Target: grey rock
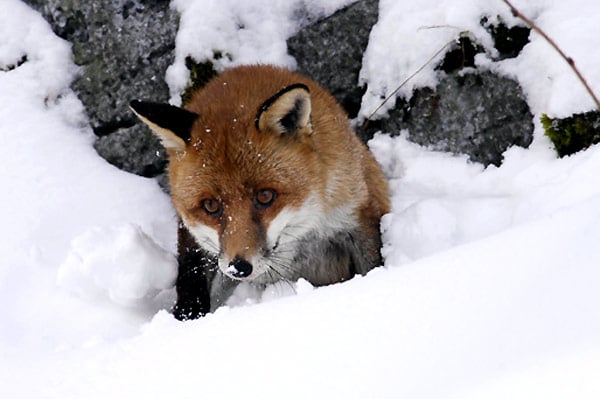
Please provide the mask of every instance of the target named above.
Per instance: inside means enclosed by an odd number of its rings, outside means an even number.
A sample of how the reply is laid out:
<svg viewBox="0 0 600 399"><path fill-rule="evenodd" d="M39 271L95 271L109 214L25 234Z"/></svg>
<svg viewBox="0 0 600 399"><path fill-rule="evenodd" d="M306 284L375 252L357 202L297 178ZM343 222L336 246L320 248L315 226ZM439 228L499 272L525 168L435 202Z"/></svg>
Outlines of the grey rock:
<svg viewBox="0 0 600 399"><path fill-rule="evenodd" d="M363 54L367 46L371 29L378 19L378 0L361 0L303 29L296 35L287 40L289 54L296 58L298 71L312 78L330 91L339 101L351 117L355 117L360 109L361 102L365 89L358 86L358 78L362 63Z"/></svg>
<svg viewBox="0 0 600 399"><path fill-rule="evenodd" d="M73 83L73 87L86 108L94 132L100 137L119 132L109 140L103 138L96 148L103 148L103 155L108 156L106 141L114 143L120 138L126 137L126 144L132 144L130 137L122 132L138 123L128 108L129 101L138 98L151 99L155 101L167 101L170 95L164 78L167 67L173 62L175 37L178 26L178 17L175 11L169 8L169 0L24 0L39 11L49 22L57 35L71 42L75 64L81 66L81 76ZM134 172L154 170L156 166L152 156L129 151L131 159L119 161L125 168ZM156 140L148 141L149 134L137 138L143 141L134 148L146 148L153 154L161 150ZM120 149L109 157L116 164L115 159L125 154L122 150L125 144L120 145L114 144L111 148Z"/></svg>
<svg viewBox="0 0 600 399"><path fill-rule="evenodd" d="M531 143L533 136L533 118L520 87L514 80L496 75L487 71L462 72L458 71L443 76L435 90L421 89L416 91L409 103L401 102L390 113L388 118L369 122L368 127L361 132L365 136L371 136L374 131L397 132L408 128L409 140L436 150L468 155L472 161L487 164L501 165L502 153L511 146L516 145L526 147Z"/></svg>
<svg viewBox="0 0 600 399"><path fill-rule="evenodd" d="M167 162L166 152L161 145L158 138L144 125L139 124L129 128L119 129L111 134L101 137L95 142L94 146L98 153L110 163L123 170L143 176L150 177L156 176L164 172Z"/></svg>
<svg viewBox="0 0 600 399"><path fill-rule="evenodd" d="M464 66L474 66L473 56L484 50L476 44L462 41L460 46L451 50L440 68L449 73L441 73L440 83L435 91L428 89L417 90L409 102L399 101L386 119L368 122L367 127L357 127L357 133L365 141L369 140L378 129L390 133L396 133L403 129L410 130L409 140L439 150L467 154L472 161L498 165L502 162L502 153L512 145L528 146L531 142L533 131L532 117L520 87L515 81L483 71L462 74ZM361 0L328 17L305 28L287 41L289 53L296 58L299 71L311 77L330 90L352 118L357 115L365 88L358 87L358 78L370 32L378 17L378 0ZM520 45L527 37L527 32L520 32ZM507 39L513 32L509 29L505 29ZM520 50L515 50L511 56L516 56ZM457 53L460 59L455 59Z"/></svg>
<svg viewBox="0 0 600 399"><path fill-rule="evenodd" d="M74 62L81 66L81 75L72 85L86 107L92 127L98 136L95 146L99 154L119 168L145 176L157 176L164 184L166 159L164 151L156 138L133 117L126 104L134 98L165 102L170 97L164 78L167 67L173 62L174 44L178 22L176 13L169 8L170 0L24 0L40 11L50 23L57 34L72 43ZM440 82L435 91L428 89L417 90L410 102L399 101L386 119L370 121L366 127L356 129L365 142L378 130L394 133L408 128L410 140L439 150L468 154L473 161L499 165L502 160L502 152L512 145L528 146L532 139L532 118L520 88L513 80L482 71L466 73L454 70L452 65L472 65L461 58L440 66ZM370 32L378 17L378 0L360 0L330 16L310 24L287 41L289 53L296 58L299 71L313 78L333 93L352 118L357 115L365 88L358 86L358 78ZM519 36L519 44L527 39L526 31ZM513 42L511 30L507 28L509 42ZM473 43L473 54L482 50ZM465 51L453 51L461 57L465 57Z"/></svg>

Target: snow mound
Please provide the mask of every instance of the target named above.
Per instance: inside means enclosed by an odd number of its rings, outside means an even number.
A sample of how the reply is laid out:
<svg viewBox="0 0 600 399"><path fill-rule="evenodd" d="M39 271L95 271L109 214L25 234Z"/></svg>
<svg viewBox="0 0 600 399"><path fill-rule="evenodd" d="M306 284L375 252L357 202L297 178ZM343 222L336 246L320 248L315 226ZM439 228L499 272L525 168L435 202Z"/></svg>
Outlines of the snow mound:
<svg viewBox="0 0 600 399"><path fill-rule="evenodd" d="M505 161L500 168L493 166L484 169L481 165L468 162L466 157L428 150L408 141L405 135L394 137L378 135L368 143L371 150L381 164L390 181L392 197L392 212L383 218L382 225L384 246L383 253L387 265L404 264L461 245L482 239L530 222L547 218L564 209L577 206L586 201L598 201L600 193L596 171L600 169L600 149L596 146L574 156L557 160L550 150L542 148L532 149L512 148L504 153Z"/></svg>
<svg viewBox="0 0 600 399"><path fill-rule="evenodd" d="M121 172L100 159L92 147L93 136L82 106L68 86L76 74L68 44L55 36L45 21L19 0L0 0L0 180L4 195L0 197L0 362L0 398L40 398L277 397L412 398L600 398L600 290L600 206L600 145L558 160L538 122L541 111L556 116L590 109L590 102L566 65L536 33L518 58L500 61L499 72L517 77L535 116L536 137L529 149L508 149L502 166L485 168L458 157L414 145L402 137L378 136L369 144L390 179L393 207L383 222L385 266L345 283L315 289L305 282L275 285L251 301L248 287L240 287L228 305L201 319L180 324L166 311L173 302L174 256L177 219L169 199L153 181ZM309 18L330 12L349 0L254 0L173 0L172 5L182 14L174 64L169 75L171 91L177 94L186 81L185 55L200 57L222 51L219 69L236 62L270 62L290 66L294 62L285 52L285 39ZM426 0L419 3L380 0L380 19L372 34L360 78L370 86L363 100L363 115L446 42L465 30L490 47L478 23L482 14L514 22L501 2ZM600 91L598 0L515 0L515 4L539 23L574 58L593 88ZM410 94L410 85L433 85L436 77L426 69L398 95ZM485 56L475 61L482 65L492 62ZM232 307L260 302L260 306Z"/></svg>
<svg viewBox="0 0 600 399"><path fill-rule="evenodd" d="M119 227L92 228L74 239L66 259L59 267L57 275L58 286L86 299L98 299L107 296L111 301L124 306L135 306L148 299L154 297L163 290L173 287L177 273L177 262L174 255L160 247L154 240L142 231L140 227L133 224L127 224Z"/></svg>
<svg viewBox="0 0 600 399"><path fill-rule="evenodd" d="M190 56L199 61L206 60L213 60L217 70L243 64L268 63L294 68L296 62L287 52L286 39L296 33L302 25L331 14L342 7L351 4L354 0L299 0L269 1L207 0L201 1L173 0L172 5L180 14L180 24L176 40L175 57L173 65L167 70L166 79L171 90L172 102L179 105L181 93L188 84L189 73L185 65L185 58Z"/></svg>

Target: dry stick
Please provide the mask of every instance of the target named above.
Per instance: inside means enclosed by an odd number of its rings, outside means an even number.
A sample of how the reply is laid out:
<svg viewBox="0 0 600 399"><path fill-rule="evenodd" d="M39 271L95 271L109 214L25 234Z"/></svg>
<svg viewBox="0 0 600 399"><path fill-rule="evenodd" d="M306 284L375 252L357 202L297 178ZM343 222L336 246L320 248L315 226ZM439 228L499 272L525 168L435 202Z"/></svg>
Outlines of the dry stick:
<svg viewBox="0 0 600 399"><path fill-rule="evenodd" d="M443 51L447 47L457 41L453 40L447 43L443 46L434 54L420 67L408 77L390 94L386 97L383 101L366 119L363 126L366 126L371 119L377 112L378 110L382 108L385 103L389 100L408 82L415 76L419 73Z"/></svg>
<svg viewBox="0 0 600 399"><path fill-rule="evenodd" d="M588 84L586 80L577 68L573 59L565 54L551 38L530 19L525 16L507 0L501 0L510 8L512 15L522 20L532 29L546 40L561 56L570 66L594 101L598 110L600 110L600 102Z"/></svg>

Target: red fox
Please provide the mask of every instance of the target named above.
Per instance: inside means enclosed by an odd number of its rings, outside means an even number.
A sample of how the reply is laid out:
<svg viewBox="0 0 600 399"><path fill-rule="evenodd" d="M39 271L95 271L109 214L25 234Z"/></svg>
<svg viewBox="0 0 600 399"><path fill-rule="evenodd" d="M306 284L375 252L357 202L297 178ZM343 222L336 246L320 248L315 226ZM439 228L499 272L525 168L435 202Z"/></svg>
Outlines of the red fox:
<svg viewBox="0 0 600 399"><path fill-rule="evenodd" d="M176 284L177 302L173 310L175 317L181 320L197 318L221 305L238 282L245 281L260 287L280 280L294 281L302 277L317 287L350 279L356 274L364 274L381 263L380 217L390 210L388 185L377 162L352 130L346 115L331 94L310 79L279 67L262 65L236 67L225 71L193 94L185 109L166 104L132 101L130 105L134 113L158 135L169 155L169 177L172 201L181 220L178 234L179 272Z"/></svg>

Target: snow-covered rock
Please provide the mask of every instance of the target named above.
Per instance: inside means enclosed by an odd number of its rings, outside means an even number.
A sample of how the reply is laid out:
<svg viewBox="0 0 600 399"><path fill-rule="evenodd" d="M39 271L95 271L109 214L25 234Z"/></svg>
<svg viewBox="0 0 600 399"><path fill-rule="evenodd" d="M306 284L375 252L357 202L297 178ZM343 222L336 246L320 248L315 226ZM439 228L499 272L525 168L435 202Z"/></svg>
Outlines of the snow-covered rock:
<svg viewBox="0 0 600 399"><path fill-rule="evenodd" d="M600 319L599 304L600 220L600 146L558 160L535 119L544 111L556 116L589 110L592 104L569 70L540 37L534 34L517 59L502 60L498 70L519 80L534 115L534 139L529 149L509 148L500 167L470 163L467 158L429 150L406 140L405 133L393 138L380 134L369 144L390 179L393 207L383 222L385 266L345 283L315 289L302 282L293 286L276 286L266 295L246 302L240 299L201 319L180 323L167 312L172 303L172 276L177 220L168 198L152 180L122 172L103 161L92 148L93 134L81 104L69 87L76 73L68 44L55 36L43 18L18 0L2 0L0 4L0 181L0 302L0 397L38 398L281 397L556 398L597 398L600 394ZM233 40L230 48L250 63L261 48L271 62L291 62L280 45L296 26L287 7L291 2L253 1L174 1L184 20L177 38L178 55L207 51L223 37ZM404 37L424 34L419 27L440 24L464 27L478 24L482 12L508 14L502 4L467 0L421 2L421 10L405 2L383 1L379 14L385 19L395 15L406 24L383 24L371 38L392 49L377 76L373 68L383 54L367 51L362 74L371 87L388 87L399 75L421 63L420 54L430 54L429 41L421 41L423 49L409 47ZM561 1L514 1L554 36L581 68L593 88L600 87L598 43L600 6L596 0ZM343 2L302 1L318 13L330 13ZM174 93L184 79L178 57L168 75ZM229 25L232 16L242 18L247 29L242 34ZM216 17L207 26L194 24L205 10ZM361 112L369 112L368 91Z"/></svg>

